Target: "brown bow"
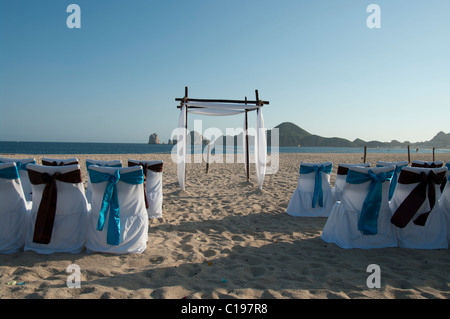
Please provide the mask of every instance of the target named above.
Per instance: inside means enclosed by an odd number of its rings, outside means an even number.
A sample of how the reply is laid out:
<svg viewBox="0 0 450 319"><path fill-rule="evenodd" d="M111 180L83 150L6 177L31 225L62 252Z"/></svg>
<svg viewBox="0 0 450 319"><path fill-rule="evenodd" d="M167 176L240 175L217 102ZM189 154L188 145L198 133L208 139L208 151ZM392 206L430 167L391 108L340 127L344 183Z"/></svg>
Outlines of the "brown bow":
<svg viewBox="0 0 450 319"><path fill-rule="evenodd" d="M143 182L144 187L144 191L145 207L148 208L149 204L148 206L147 190L145 186L145 183L147 179L147 170L151 170L151 171L159 173L163 171L163 163L159 163L151 165L148 165L148 163L139 162L139 163L128 161L128 167L136 166L140 165L142 166L142 170L144 173L144 184Z"/></svg>
<svg viewBox="0 0 450 319"><path fill-rule="evenodd" d="M441 172L437 174L432 170L428 172L422 172L418 173L405 170L402 170L399 176L398 183L405 184L410 184L419 183L405 199L397 209L391 219L391 223L400 228L404 228L409 222L428 197L430 205L430 211L422 214L413 221L417 225L424 226L428 217L436 202L436 193L435 184L440 185L443 181L445 177L445 172ZM427 186L428 188L428 194L427 191Z"/></svg>
<svg viewBox="0 0 450 319"><path fill-rule="evenodd" d="M33 242L37 243L46 244L50 243L56 210L57 196L56 180L68 183L82 183L81 171L78 169L64 174L57 172L52 175L46 173L42 173L29 169L28 168L28 173L30 181L33 185L45 184L45 186L40 204L37 213L33 238Z"/></svg>
<svg viewBox="0 0 450 319"><path fill-rule="evenodd" d="M77 165L78 163L78 161L69 162L67 163L54 161L50 162L51 161L42 160L42 165L47 166L60 166Z"/></svg>

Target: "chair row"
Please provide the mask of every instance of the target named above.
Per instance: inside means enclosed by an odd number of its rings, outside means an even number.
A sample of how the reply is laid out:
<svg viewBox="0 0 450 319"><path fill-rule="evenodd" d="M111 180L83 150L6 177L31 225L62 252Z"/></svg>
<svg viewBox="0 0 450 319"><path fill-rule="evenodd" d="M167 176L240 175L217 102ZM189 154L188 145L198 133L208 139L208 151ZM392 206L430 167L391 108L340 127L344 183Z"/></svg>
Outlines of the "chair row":
<svg viewBox="0 0 450 319"><path fill-rule="evenodd" d="M148 213L150 218L157 218L162 217L162 203L163 199L162 186L163 161L159 160L155 161L144 161L132 159L128 159L128 167L139 165L143 166L144 176L145 197ZM27 201L32 201L32 186L29 179L27 168L28 164L36 164L36 160L34 158L22 159L4 158L0 157L0 163L8 163L15 162L18 169L21 182L25 197ZM77 165L79 163L77 158L61 159L47 158L43 157L42 160L42 166L60 166ZM122 161L118 160L113 160L109 161L101 160L86 159L86 167L89 172L89 166L93 165L109 167L122 167ZM89 203L91 202L91 187L90 176L88 173L87 178L87 186L85 190L86 197ZM149 198L153 199L150 201L147 199Z"/></svg>
<svg viewBox="0 0 450 319"><path fill-rule="evenodd" d="M128 160L129 167L122 167L119 161L106 161L86 160L88 174L88 188L84 190L80 166L72 161L61 165L39 165L32 163L14 162L13 160L0 164L0 247L0 253L12 253L22 249L34 251L41 254L49 254L55 252L79 253L84 247L90 252L105 252L119 254L145 251L148 238L148 217L161 217L162 207L162 181L163 161L146 161ZM27 180L31 186L31 202L26 199L23 180ZM89 191L90 201L86 196Z"/></svg>
<svg viewBox="0 0 450 319"><path fill-rule="evenodd" d="M330 185L331 162L319 163L301 163L299 181L287 208L287 213L292 216L311 217L327 217L321 238L326 242L334 243L343 248L367 248L398 247L422 249L436 249L447 248L450 240L450 202L449 163L414 161L410 167L407 162L378 162L376 167L371 167L367 164L339 164L335 185L332 189ZM446 181L446 186L442 186Z"/></svg>

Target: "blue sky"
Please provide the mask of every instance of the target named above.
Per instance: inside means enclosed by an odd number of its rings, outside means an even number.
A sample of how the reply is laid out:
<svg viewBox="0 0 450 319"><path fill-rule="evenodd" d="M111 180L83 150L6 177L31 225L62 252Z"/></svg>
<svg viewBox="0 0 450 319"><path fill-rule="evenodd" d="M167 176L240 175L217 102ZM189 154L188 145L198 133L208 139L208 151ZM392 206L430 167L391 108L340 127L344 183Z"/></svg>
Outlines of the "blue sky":
<svg viewBox="0 0 450 319"><path fill-rule="evenodd" d="M417 1L395 0L326 0L317 1L295 0L186 0L182 1L126 0L42 0L38 1L0 0L0 140L25 141L146 142L150 134L155 132L166 142L178 123L179 112L175 98L184 96L184 87L189 86L189 95L196 98L253 99L255 89L259 90L260 98L271 102L263 109L266 127L271 128L283 122L292 122L313 134L329 137L389 141L393 139L414 142L428 140L440 131L450 133L450 0ZM233 128L242 126L243 116L219 117L192 116L188 120L192 129L194 120L203 120L202 127ZM369 15L365 8L374 2L381 8L381 29L369 29L365 21ZM73 3L81 7L81 29L69 29L66 24L68 6ZM255 124L253 114L249 124Z"/></svg>

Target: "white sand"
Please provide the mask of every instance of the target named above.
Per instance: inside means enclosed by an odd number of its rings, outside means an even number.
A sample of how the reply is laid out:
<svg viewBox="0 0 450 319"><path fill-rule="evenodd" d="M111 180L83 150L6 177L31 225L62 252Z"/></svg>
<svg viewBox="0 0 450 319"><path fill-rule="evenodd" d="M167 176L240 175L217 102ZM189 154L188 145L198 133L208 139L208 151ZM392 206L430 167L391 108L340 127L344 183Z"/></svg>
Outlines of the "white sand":
<svg viewBox="0 0 450 319"><path fill-rule="evenodd" d="M77 298L81 299L114 298L301 298L450 298L450 250L416 250L395 248L364 250L345 250L321 240L320 237L326 218L295 218L286 214L285 210L298 181L298 169L301 161L312 162L333 161L332 183L335 178L337 164L361 162L361 154L280 154L280 168L277 174L266 176L263 192L257 189L252 166L251 182L247 182L242 164L212 164L209 173L205 175L205 164L187 164L187 190L181 193L176 178L176 167L169 155L149 154L143 155L128 154L124 155L45 155L45 157L67 158L78 157L86 180L85 159L121 159L126 166L127 159L164 160L163 190L164 194L163 218L150 220L149 245L144 253L118 256L94 253L38 255L32 252L20 252L10 255L0 255L0 298ZM81 288L68 288L66 267L74 263L81 267ZM369 289L366 285L369 264L378 264L381 269L381 288ZM395 161L407 159L405 154L369 154L367 160L373 164L378 160ZM431 160L431 154L412 154L412 159ZM35 157L39 164L42 155L5 155L9 157ZM436 154L439 160L450 161L450 154ZM26 284L22 285L7 285L12 280Z"/></svg>

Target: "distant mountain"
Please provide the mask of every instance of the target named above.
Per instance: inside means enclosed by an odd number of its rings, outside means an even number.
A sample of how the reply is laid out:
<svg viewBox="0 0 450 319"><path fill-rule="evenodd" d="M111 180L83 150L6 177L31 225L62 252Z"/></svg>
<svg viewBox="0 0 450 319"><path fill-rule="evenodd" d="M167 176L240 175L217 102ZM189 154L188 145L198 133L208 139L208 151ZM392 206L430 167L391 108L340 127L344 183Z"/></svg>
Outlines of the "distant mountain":
<svg viewBox="0 0 450 319"><path fill-rule="evenodd" d="M295 146L318 147L355 147L359 146L352 142L342 138L334 137L329 138L316 135L310 133L301 128L294 124L289 122L284 122L275 127L278 129L279 137L279 146ZM268 141L270 144L271 136L271 130L268 133Z"/></svg>
<svg viewBox="0 0 450 319"><path fill-rule="evenodd" d="M304 145L304 140L308 138L308 139L312 139L313 135L294 124L289 122L284 122L275 127L279 130L279 146L293 146ZM271 139L271 132L268 132L268 141L272 140Z"/></svg>
<svg viewBox="0 0 450 319"><path fill-rule="evenodd" d="M440 148L450 148L450 133L439 132L435 137L429 141L416 143L411 143L408 141L401 142L397 140L393 140L390 142L383 142L374 140L370 141L365 141L358 138L353 141L337 137L323 137L310 133L296 125L290 122L284 122L275 127L278 129L279 137L279 146L298 147L362 147L366 146L370 148L400 148L410 146L414 148L429 148L433 147ZM234 142L234 145L242 145L242 134L228 138ZM227 136L223 136L215 141L214 145L226 145ZM202 139L201 135L195 132L195 136L196 144L200 144ZM269 147L271 142L271 130L267 130L267 140ZM251 146L254 142L254 137L249 135L249 142ZM203 145L209 143L203 137Z"/></svg>
<svg viewBox="0 0 450 319"><path fill-rule="evenodd" d="M406 147L409 145L415 148L417 147L422 148L427 147L450 148L450 133L439 132L434 138L429 141L416 143L410 143L409 141L401 142L397 140L392 140L391 142L371 141L365 141L358 138L353 141L337 137L330 137L332 138L318 136L310 133L290 122L284 122L275 127L279 129L279 146L290 146L321 147L362 147L366 146L371 148L382 147L380 148L395 147ZM270 143L271 132L268 130L268 142Z"/></svg>
<svg viewBox="0 0 450 319"><path fill-rule="evenodd" d="M450 133L447 133L447 134L441 131L427 143L432 146L442 148L450 148Z"/></svg>

